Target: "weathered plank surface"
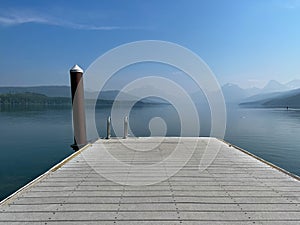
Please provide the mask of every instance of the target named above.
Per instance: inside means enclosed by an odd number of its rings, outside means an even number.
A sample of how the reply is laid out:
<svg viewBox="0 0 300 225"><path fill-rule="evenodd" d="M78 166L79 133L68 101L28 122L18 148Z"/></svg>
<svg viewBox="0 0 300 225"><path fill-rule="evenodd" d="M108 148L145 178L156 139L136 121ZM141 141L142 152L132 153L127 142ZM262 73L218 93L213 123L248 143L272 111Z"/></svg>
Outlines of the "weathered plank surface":
<svg viewBox="0 0 300 225"><path fill-rule="evenodd" d="M239 150L213 138L197 138L196 152L192 152L196 138L182 138L180 144L178 138L139 138L122 140L100 140L79 153L57 169L49 172L32 184L2 203L0 207L0 224L170 224L300 224L300 182L296 179L271 166L252 157ZM104 148L121 161L131 166L130 169L114 163L108 163L104 153ZM152 164L164 161L172 155L177 145L180 153L170 161L162 164L165 172L160 171L162 167L150 168ZM174 175L169 177L176 165L180 164L189 153L193 153L187 163ZM212 160L208 168L203 167L199 170L200 160L204 166ZM137 165L142 166L136 168L147 171L144 175L135 169ZM146 150L154 147L153 151L136 151L131 148ZM143 183L152 182L153 185L139 186ZM114 181L106 179L114 177ZM156 182L159 177L162 181ZM121 184L113 182L118 180ZM220 147L219 151L215 150Z"/></svg>

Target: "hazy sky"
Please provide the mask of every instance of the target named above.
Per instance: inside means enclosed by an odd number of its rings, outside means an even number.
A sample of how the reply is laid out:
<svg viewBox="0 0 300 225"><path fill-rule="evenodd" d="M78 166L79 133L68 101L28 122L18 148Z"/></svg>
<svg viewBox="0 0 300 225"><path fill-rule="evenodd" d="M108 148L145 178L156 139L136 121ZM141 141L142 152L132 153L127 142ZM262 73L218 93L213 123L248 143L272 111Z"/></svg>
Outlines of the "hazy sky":
<svg viewBox="0 0 300 225"><path fill-rule="evenodd" d="M30 0L24 1L0 0L0 86L14 85L69 84L69 77L68 70L75 64L79 64L85 69L99 56L114 47L128 42L151 39L169 41L185 46L196 53L208 64L222 84L229 82L236 83L244 87L261 86L271 79L275 79L281 82L286 82L293 79L300 78L300 0L210 0L146 1L141 0L133 1L96 0L92 1L34 1Z"/></svg>

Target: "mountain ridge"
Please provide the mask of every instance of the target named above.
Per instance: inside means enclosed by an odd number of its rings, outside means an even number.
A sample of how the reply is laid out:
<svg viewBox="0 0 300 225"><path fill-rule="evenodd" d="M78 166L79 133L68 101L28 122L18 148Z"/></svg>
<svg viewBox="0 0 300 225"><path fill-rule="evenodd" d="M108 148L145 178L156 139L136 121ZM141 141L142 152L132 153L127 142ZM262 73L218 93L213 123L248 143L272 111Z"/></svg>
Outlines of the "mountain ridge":
<svg viewBox="0 0 300 225"><path fill-rule="evenodd" d="M292 95L294 90L297 95L297 88L300 88L300 79L294 79L284 84L277 82L279 81L271 80L261 89L255 87L251 88L241 88L238 84L228 83L221 86L222 90L226 103L233 103L238 104L242 103L259 102L265 102L265 101L281 97L288 97L287 94ZM70 86L64 85L41 85L39 86L29 86L13 87L15 86L0 87L0 94L13 93L22 93L29 92L41 94L45 95L49 97L66 97L70 98L71 96ZM115 100L116 96L122 101L138 101L139 97L128 94L118 90L106 90L100 92L99 97L97 92L85 91L85 96L87 99L95 97L99 99L111 101ZM153 97L149 97L142 100L143 102L148 103L161 103L163 104L167 102L162 99ZM201 91L199 91L194 93L190 93L193 99L200 102L204 102L203 99L205 97Z"/></svg>
<svg viewBox="0 0 300 225"><path fill-rule="evenodd" d="M275 95L274 94L262 99L240 103L239 105L243 107L262 107L281 108L287 108L285 107L294 108L300 108L300 88L298 89L297 89L285 92L280 92Z"/></svg>
<svg viewBox="0 0 300 225"><path fill-rule="evenodd" d="M35 98L42 95L49 98L48 100L51 100L51 98L62 98L71 99L71 91L69 86L64 85L60 86L53 85L51 86L39 86L17 87L12 86L8 87L0 87L0 95L12 95L15 101L18 96L21 100L24 97L31 97ZM153 97L143 98L145 99L140 100L140 98L117 90L107 90L99 93L93 92L85 91L85 96L86 100L98 98L97 99L103 102L110 103L114 101L118 95L118 101L129 102L137 102L147 104L167 104L167 102L161 99ZM30 99L29 100L30 103Z"/></svg>

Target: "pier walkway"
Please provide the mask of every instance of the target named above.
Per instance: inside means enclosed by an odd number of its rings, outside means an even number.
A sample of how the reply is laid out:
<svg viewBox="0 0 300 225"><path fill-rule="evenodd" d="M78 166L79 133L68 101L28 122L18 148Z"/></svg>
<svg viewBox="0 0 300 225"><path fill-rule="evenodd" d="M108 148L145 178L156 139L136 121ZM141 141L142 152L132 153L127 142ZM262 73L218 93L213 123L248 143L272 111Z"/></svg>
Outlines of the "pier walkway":
<svg viewBox="0 0 300 225"><path fill-rule="evenodd" d="M11 196L1 202L0 211L0 224L59 224L63 225L90 224L149 224L153 225L164 224L201 224L208 225L215 224L240 225L256 224L281 225L300 224L300 181L286 172L252 156L239 149L215 138L197 138L198 142L194 153L189 157L196 138L180 138L167 138L139 138L99 140L74 154ZM130 168L107 163L107 155L103 155L104 147L112 156L131 166ZM180 153L170 161L163 163L154 170L151 165L167 159L177 146ZM177 172L175 167L183 162L183 168ZM145 151L134 151L128 147L140 149L145 149ZM145 171L138 171L139 166L144 166ZM160 170L160 166L164 166L164 173ZM149 182L154 184L140 186ZM184 162L185 158L190 158L188 162ZM154 151L146 151L154 147ZM140 175L147 171L145 176ZM157 179L163 180L157 183ZM174 171L174 175L169 177Z"/></svg>

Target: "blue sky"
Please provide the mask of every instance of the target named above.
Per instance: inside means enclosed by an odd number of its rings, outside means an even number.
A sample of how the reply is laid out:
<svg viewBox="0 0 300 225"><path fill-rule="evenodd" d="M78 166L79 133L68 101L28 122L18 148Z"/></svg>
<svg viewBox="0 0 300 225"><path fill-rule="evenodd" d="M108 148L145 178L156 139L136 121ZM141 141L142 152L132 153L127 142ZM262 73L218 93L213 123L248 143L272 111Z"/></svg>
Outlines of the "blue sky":
<svg viewBox="0 0 300 225"><path fill-rule="evenodd" d="M236 83L244 87L261 86L271 79L275 79L281 82L286 82L293 79L300 79L300 0L242 0L180 1L144 1L140 0L132 1L99 0L91 1L31 1L4 1L0 0L0 86L69 84L68 69L77 63L85 69L98 57L112 48L124 43L141 40L161 40L174 42L184 46L195 52L208 64L222 84L229 82Z"/></svg>

